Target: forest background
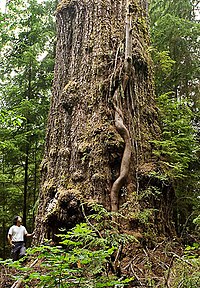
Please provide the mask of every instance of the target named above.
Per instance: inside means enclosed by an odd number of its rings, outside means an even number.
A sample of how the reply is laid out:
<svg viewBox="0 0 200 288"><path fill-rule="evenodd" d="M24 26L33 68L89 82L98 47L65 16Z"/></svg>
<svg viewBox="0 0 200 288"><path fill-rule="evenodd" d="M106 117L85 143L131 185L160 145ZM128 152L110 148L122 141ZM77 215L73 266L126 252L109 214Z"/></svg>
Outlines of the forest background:
<svg viewBox="0 0 200 288"><path fill-rule="evenodd" d="M23 215L23 221L29 231L34 230L34 220L38 205L37 201L40 179L40 164L42 159L45 139L45 127L48 114L54 66L56 38L54 12L58 1L47 1L43 2L35 0L28 1L16 0L7 2L6 10L0 14L0 108L0 244L0 257L6 259L10 253L6 238L8 229L12 222L13 215ZM156 98L159 109L159 119L162 130L162 139L154 141L155 155L162 160L165 173L155 176L162 178L165 182L171 181L176 194L176 201L174 205L174 224L177 234L185 244L195 242L198 237L200 222L199 208L200 202L199 186L200 164L199 140L200 135L199 120L200 97L199 90L199 33L200 29L198 21L199 10L199 2L188 0L182 1L152 0L149 7L151 32L151 44L150 51L154 62ZM141 221L149 222L147 215L141 215Z"/></svg>

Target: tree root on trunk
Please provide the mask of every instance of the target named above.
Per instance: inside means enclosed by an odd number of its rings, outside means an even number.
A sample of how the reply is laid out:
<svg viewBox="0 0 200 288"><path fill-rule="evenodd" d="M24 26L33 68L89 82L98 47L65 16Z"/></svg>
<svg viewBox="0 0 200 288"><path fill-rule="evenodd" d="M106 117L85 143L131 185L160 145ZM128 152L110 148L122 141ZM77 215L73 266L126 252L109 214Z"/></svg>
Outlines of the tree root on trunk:
<svg viewBox="0 0 200 288"><path fill-rule="evenodd" d="M119 89L119 87L115 92L114 96L113 96L115 112L115 125L118 132L123 139L125 143L125 147L121 163L120 172L119 176L115 181L112 186L110 195L111 201L111 211L113 212L117 212L119 207L119 192L125 181L128 175L130 163L131 155L131 144L129 132L125 125L124 125L122 112L118 105Z"/></svg>

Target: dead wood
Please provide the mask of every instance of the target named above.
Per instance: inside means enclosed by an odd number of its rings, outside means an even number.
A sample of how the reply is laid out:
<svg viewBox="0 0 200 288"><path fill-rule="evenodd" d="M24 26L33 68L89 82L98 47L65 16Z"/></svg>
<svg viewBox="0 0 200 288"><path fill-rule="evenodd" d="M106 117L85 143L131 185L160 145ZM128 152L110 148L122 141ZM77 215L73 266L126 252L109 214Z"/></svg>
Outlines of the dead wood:
<svg viewBox="0 0 200 288"><path fill-rule="evenodd" d="M28 276L28 274L25 274L23 278L20 279L15 282L14 283L11 287L12 288L20 288L21 285L24 279L25 280ZM35 267L34 266L38 261L38 257L34 262L30 264L29 268Z"/></svg>

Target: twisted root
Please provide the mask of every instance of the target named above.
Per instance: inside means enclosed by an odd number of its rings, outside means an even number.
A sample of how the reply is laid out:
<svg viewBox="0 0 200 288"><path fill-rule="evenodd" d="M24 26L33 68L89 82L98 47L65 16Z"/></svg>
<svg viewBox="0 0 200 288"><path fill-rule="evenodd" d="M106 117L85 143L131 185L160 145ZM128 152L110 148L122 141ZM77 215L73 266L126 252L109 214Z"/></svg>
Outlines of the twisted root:
<svg viewBox="0 0 200 288"><path fill-rule="evenodd" d="M121 164L119 177L115 180L111 189L111 195L110 193L111 201L111 211L113 212L117 212L119 207L119 192L126 179L128 175L130 163L131 155L131 142L129 132L125 125L124 125L122 112L117 103L119 91L119 87L115 92L114 96L113 96L115 112L115 125L118 132L121 136L125 142L125 146Z"/></svg>

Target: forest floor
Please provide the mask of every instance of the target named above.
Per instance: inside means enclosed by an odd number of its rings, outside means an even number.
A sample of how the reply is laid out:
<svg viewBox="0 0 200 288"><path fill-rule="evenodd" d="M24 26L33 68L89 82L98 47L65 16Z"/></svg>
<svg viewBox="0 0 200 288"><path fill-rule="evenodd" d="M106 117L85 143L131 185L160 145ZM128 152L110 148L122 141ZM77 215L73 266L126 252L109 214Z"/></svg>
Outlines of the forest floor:
<svg viewBox="0 0 200 288"><path fill-rule="evenodd" d="M185 253L186 253L183 245L176 239L171 240L166 238L156 242L142 243L130 243L125 249L120 256L121 260L118 259L118 277L133 277L134 279L129 285L128 287L144 287L144 288L155 287L159 288L164 287L170 288L181 287L188 287L195 288L200 287L200 267L199 263L200 253L199 246L197 250L191 246L186 257L184 257ZM0 268L0 287L3 288L10 287L14 288L25 287L37 287L37 282L35 279L26 286L22 283L16 282L16 278L17 276L21 279L26 277L26 269L19 274L19 270L15 268L1 265ZM40 267L41 263L41 260L37 261L33 264L34 260L32 258L30 262L26 260L22 265L25 269L28 266L33 265L34 272L44 272L43 268ZM115 287L126 287L128 286L119 286L115 285ZM186 280L187 285L184 284Z"/></svg>

